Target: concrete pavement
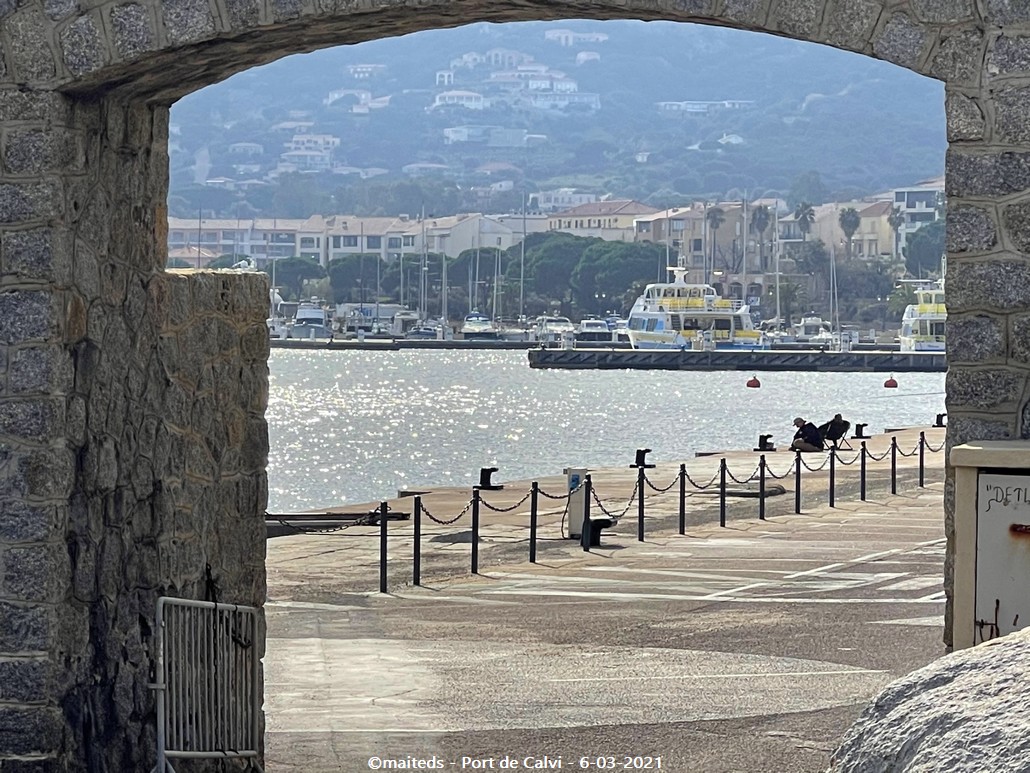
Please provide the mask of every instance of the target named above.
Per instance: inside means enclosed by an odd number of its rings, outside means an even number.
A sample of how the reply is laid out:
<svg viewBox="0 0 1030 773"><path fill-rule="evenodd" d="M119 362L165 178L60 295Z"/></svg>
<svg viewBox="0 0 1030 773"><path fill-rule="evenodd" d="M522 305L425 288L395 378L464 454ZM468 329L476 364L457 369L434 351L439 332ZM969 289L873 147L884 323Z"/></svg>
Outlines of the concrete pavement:
<svg viewBox="0 0 1030 773"><path fill-rule="evenodd" d="M689 497L687 536L677 535L677 490L648 498L647 541L636 541L635 506L591 554L560 538L561 502L542 518L539 564L528 564L524 508L507 513L484 512L480 576L468 575L467 514L454 525L425 527L422 588L410 586L411 524L390 523L390 595L378 595L376 530L363 527L329 535L286 537L269 541L268 643L265 667L268 771L361 771L372 757L436 756L451 770L496 768L502 758L539 763L577 770L624 762L678 771L823 771L836 741L867 700L892 679L942 654L943 453L927 454L926 489L916 487L916 456L899 459L899 495L889 496L888 460L869 464L868 502L858 502L857 465L838 469L835 509L827 506L826 471L803 474L804 513L795 516L793 494L768 499L768 520L758 521L756 499L731 499L726 529L718 527L717 499L701 494ZM594 474L605 507L622 511L635 482L635 471L625 468ZM425 497L431 513L451 517L462 510L468 493L450 489ZM483 496L498 508L516 504L525 490L514 484ZM731 469L741 478L753 470L756 454L727 454ZM692 478L708 480L719 456L687 461ZM648 475L661 488L673 479L677 465L660 465ZM767 455L777 474L790 466L791 454ZM911 452L918 434L898 432L900 449ZM565 478L542 479L543 489L562 493ZM877 456L890 446L881 435L869 443ZM933 448L943 443L943 430L926 432Z"/></svg>

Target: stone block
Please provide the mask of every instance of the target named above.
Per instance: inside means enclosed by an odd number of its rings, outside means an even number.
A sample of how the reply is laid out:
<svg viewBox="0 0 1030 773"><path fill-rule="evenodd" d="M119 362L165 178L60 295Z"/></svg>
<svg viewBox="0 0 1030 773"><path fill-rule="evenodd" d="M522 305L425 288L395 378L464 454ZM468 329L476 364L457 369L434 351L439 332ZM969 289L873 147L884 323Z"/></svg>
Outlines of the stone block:
<svg viewBox="0 0 1030 773"><path fill-rule="evenodd" d="M50 643L50 611L48 607L41 605L18 604L0 600L0 653L25 653L46 651ZM1 743L0 748L5 748Z"/></svg>
<svg viewBox="0 0 1030 773"><path fill-rule="evenodd" d="M71 104L67 98L55 91L40 91L5 89L0 91L0 122L6 123L11 121L34 122L62 125L70 122Z"/></svg>
<svg viewBox="0 0 1030 773"><path fill-rule="evenodd" d="M51 338L55 333L53 297L48 291L11 291L0 293L0 318L5 322L0 328L0 343L15 344L33 341L41 341Z"/></svg>
<svg viewBox="0 0 1030 773"><path fill-rule="evenodd" d="M50 25L36 6L28 5L6 19L5 29L9 43L8 51L15 78L22 82L30 83L50 80L56 76L55 58L47 36Z"/></svg>
<svg viewBox="0 0 1030 773"><path fill-rule="evenodd" d="M48 442L57 438L63 433L64 421L64 401L52 398L0 399L0 434L5 434L13 437L40 442Z"/></svg>
<svg viewBox="0 0 1030 773"><path fill-rule="evenodd" d="M43 702L47 700L47 674L48 664L45 660L33 658L20 658L9 660L0 660L0 701L24 703ZM3 770L8 769L4 763Z"/></svg>
<svg viewBox="0 0 1030 773"><path fill-rule="evenodd" d="M1013 204L1005 207L1002 212L1002 219L1004 227L1015 247L1025 254L1030 254L1030 200L1021 203Z"/></svg>
<svg viewBox="0 0 1030 773"><path fill-rule="evenodd" d="M1027 124L1026 118L1027 112L1030 108L1030 87L1013 87L996 89L993 95L993 101L995 112L995 126L998 137L1016 143L1024 143L1030 140L1030 128Z"/></svg>
<svg viewBox="0 0 1030 773"><path fill-rule="evenodd" d="M303 9L303 0L270 0L273 17L277 23L298 18L301 14Z"/></svg>
<svg viewBox="0 0 1030 773"><path fill-rule="evenodd" d="M37 175L51 171L65 171L74 164L74 156L67 131L30 129L26 130L8 132L4 139L3 148L3 158L4 168L9 172L16 175Z"/></svg>
<svg viewBox="0 0 1030 773"><path fill-rule="evenodd" d="M993 75L1002 75L1025 74L1030 71L1030 37L1022 35L1003 35L995 40L993 47L988 56L986 64L987 72Z"/></svg>
<svg viewBox="0 0 1030 773"><path fill-rule="evenodd" d="M833 0L832 7L828 7L826 15L827 20L826 37L830 44L854 50L864 50L868 45L870 35L882 8L881 4L875 0Z"/></svg>
<svg viewBox="0 0 1030 773"><path fill-rule="evenodd" d="M1020 0L986 0L985 6L986 10L984 21L987 25L996 26L1007 26L1021 23L1030 22L1030 6Z"/></svg>
<svg viewBox="0 0 1030 773"><path fill-rule="evenodd" d="M26 709L0 706L0 747L7 755L18 756L40 755L54 751L60 742L62 731L64 725L63 718L57 710L42 707Z"/></svg>
<svg viewBox="0 0 1030 773"><path fill-rule="evenodd" d="M959 406L964 410L981 411L1011 411L1019 404L1027 372L1004 368L976 368L950 363L946 379L947 404Z"/></svg>
<svg viewBox="0 0 1030 773"><path fill-rule="evenodd" d="M1030 189L1030 154L1013 152L989 153L973 153L950 149L946 158L946 192L949 197L992 197L1005 196Z"/></svg>
<svg viewBox="0 0 1030 773"><path fill-rule="evenodd" d="M12 544L42 541L50 537L57 521L54 509L48 506L35 505L19 500L0 501L0 541Z"/></svg>
<svg viewBox="0 0 1030 773"><path fill-rule="evenodd" d="M69 353L64 348L50 346L17 349L13 351L10 361L8 373L8 389L12 394L25 393L65 393L71 389L73 382L73 367Z"/></svg>
<svg viewBox="0 0 1030 773"><path fill-rule="evenodd" d="M949 141L975 140L984 138L985 120L983 112L976 101L960 93L949 90L946 97L946 114L947 134Z"/></svg>
<svg viewBox="0 0 1030 773"><path fill-rule="evenodd" d="M50 219L62 214L61 210L62 196L57 185L51 181L41 183L9 184L0 184L0 224L19 224Z"/></svg>
<svg viewBox="0 0 1030 773"><path fill-rule="evenodd" d="M1020 311L1030 307L1030 262L1010 256L1010 258L978 261L954 260L948 264L948 291L947 304L950 313L987 310L1008 311Z"/></svg>
<svg viewBox="0 0 1030 773"><path fill-rule="evenodd" d="M123 59L134 59L144 53L153 49L156 36L152 28L152 23L146 7L135 1L116 6L111 9L110 15L117 54ZM257 19L256 13L254 19L246 26L256 26Z"/></svg>
<svg viewBox="0 0 1030 773"><path fill-rule="evenodd" d="M100 69L105 63L107 53L97 21L90 14L81 17L63 30L59 36L65 65L70 73L77 77Z"/></svg>
<svg viewBox="0 0 1030 773"><path fill-rule="evenodd" d="M0 248L5 271L27 278L51 281L69 279L71 270L71 246L65 234L52 228L39 228L27 230L12 231L0 234Z"/></svg>
<svg viewBox="0 0 1030 773"><path fill-rule="evenodd" d="M979 207L960 204L949 211L946 227L947 248L948 254L991 250L997 243L997 230L990 212Z"/></svg>
<svg viewBox="0 0 1030 773"><path fill-rule="evenodd" d="M163 0L161 5L165 27L169 42L173 46L199 41L212 35L215 29L213 20L207 0Z"/></svg>
<svg viewBox="0 0 1030 773"><path fill-rule="evenodd" d="M69 576L69 569L66 558L66 551L60 551L53 545L45 543L24 547L8 547L3 553L3 581L1 586L4 594L7 598L25 601L54 601L62 592Z"/></svg>
<svg viewBox="0 0 1030 773"><path fill-rule="evenodd" d="M910 69L915 69L918 62L929 39L929 33L923 26L903 13L894 13L880 34L873 42L873 49L877 57Z"/></svg>
<svg viewBox="0 0 1030 773"><path fill-rule="evenodd" d="M17 10L18 4L17 0L0 0L0 20L4 19Z"/></svg>
<svg viewBox="0 0 1030 773"><path fill-rule="evenodd" d="M981 314L969 317L964 317L950 313L947 323L947 340L955 361L970 362L981 362L1006 359L1005 320L1002 318Z"/></svg>
<svg viewBox="0 0 1030 773"><path fill-rule="evenodd" d="M78 9L79 5L78 0L43 0L43 7L47 17L55 21L63 19L71 15Z"/></svg>
<svg viewBox="0 0 1030 773"><path fill-rule="evenodd" d="M1030 313L1012 315L1010 322L1011 330L1010 339L1010 358L1015 362L1022 364L1030 364Z"/></svg>
<svg viewBox="0 0 1030 773"><path fill-rule="evenodd" d="M796 37L800 39L808 39L812 37L818 24L819 13L826 0L780 0L775 6L773 14L773 23L776 29L780 30L792 37Z"/></svg>
<svg viewBox="0 0 1030 773"><path fill-rule="evenodd" d="M996 418L989 418L966 413L962 405L953 405L949 399L948 432L949 444L958 445L977 440L1006 440L1014 438L1014 422Z"/></svg>
<svg viewBox="0 0 1030 773"><path fill-rule="evenodd" d="M912 9L917 19L929 23L952 23L974 19L975 9L973 0L911 0Z"/></svg>
<svg viewBox="0 0 1030 773"><path fill-rule="evenodd" d="M3 773L67 773L67 765L55 757L33 757L35 758L9 759L3 761Z"/></svg>
<svg viewBox="0 0 1030 773"><path fill-rule="evenodd" d="M728 19L758 26L763 26L765 19L765 0L726 0L722 16Z"/></svg>
<svg viewBox="0 0 1030 773"><path fill-rule="evenodd" d="M982 32L969 30L943 37L930 65L929 71L931 75L952 84L958 83L975 84L980 83L983 58L984 42Z"/></svg>

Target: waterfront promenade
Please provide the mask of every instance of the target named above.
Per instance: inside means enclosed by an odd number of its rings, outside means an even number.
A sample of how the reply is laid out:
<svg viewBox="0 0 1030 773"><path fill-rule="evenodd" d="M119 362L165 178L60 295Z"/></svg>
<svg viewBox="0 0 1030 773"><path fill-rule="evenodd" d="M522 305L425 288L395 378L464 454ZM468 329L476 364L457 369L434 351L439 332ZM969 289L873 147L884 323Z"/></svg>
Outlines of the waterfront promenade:
<svg viewBox="0 0 1030 773"><path fill-rule="evenodd" d="M803 514L794 515L793 476L781 482L789 493L768 499L767 521L758 521L755 498L731 498L725 528L718 527L718 498L706 492L688 496L687 535L678 535L678 489L647 496L646 542L637 542L635 505L591 553L558 538L563 502L548 501L542 517L538 564L527 563L527 503L509 513L484 512L479 576L469 575L468 513L451 526L425 524L421 587L411 586L411 523L390 522L389 594L378 594L378 543L374 527L357 527L333 534L283 537L269 541L266 668L267 769L271 771L361 771L372 757L436 756L453 769L496 769L501 758L562 761L562 770L580 770L581 758L661 757L663 771L822 771L838 738L869 699L887 682L943 654L943 452L926 455L925 489L917 487L916 456L898 458L898 495L889 495L888 462L869 463L868 502L859 502L857 465L837 468L836 507L828 507L827 470L803 473ZM637 478L629 467L594 472L598 492L608 509L623 510ZM468 490L446 489L424 497L433 515L453 517L468 503ZM516 482L483 497L499 508L517 503L529 482ZM723 454L686 460L691 476L707 482ZM745 476L755 467L757 453L725 453L732 471ZM662 488L673 480L679 464L659 461L648 477ZM767 453L770 469L778 473L790 467L792 453ZM908 453L918 440L918 430L897 432L899 447ZM564 475L539 480L544 491L564 492ZM878 456L889 448L889 438L877 435L868 446ZM930 429L926 438L934 449L944 442L944 429ZM806 462L817 467L820 455L807 455Z"/></svg>

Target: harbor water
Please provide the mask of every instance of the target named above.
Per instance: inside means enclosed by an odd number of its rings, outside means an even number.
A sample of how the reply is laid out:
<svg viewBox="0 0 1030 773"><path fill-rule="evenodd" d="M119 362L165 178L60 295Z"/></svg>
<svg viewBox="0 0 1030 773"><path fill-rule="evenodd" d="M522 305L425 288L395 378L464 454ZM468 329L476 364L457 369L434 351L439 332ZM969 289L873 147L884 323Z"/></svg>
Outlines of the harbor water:
<svg viewBox="0 0 1030 773"><path fill-rule="evenodd" d="M652 448L654 459L687 461L695 452L752 448L759 434L772 434L777 447L789 446L795 415L822 424L839 411L848 421L868 423L867 434L888 428L930 424L944 409L944 373L897 373L898 389L885 389L883 373L768 372L759 374L761 388L746 388L750 373L734 371L531 370L525 351L362 351L274 349L270 352L269 437L269 512L290 512L370 502L394 496L399 489L446 485L470 486L478 481L480 467L498 467L494 480L503 481L558 474L568 465L592 468L630 465L636 448Z"/></svg>

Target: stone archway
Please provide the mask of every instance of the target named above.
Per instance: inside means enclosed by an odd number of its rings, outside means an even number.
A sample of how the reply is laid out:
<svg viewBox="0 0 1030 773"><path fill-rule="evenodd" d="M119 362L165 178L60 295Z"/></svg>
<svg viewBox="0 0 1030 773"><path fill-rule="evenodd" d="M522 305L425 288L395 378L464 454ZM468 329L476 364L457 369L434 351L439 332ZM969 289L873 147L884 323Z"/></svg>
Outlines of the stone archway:
<svg viewBox="0 0 1030 773"><path fill-rule="evenodd" d="M263 522L267 433L263 415L267 394L266 285L255 277L163 272L169 104L176 98L236 72L292 53L465 22L570 18L626 18L705 22L822 43L883 59L946 82L949 216L949 444L987 438L1030 437L1030 347L1030 260L1030 128L1030 9L1009 0L557 0L533 4L511 0L268 0L141 0L92 4L29 1L0 8L0 511L0 759L25 758L35 770L146 770L154 742L147 642L154 597L164 592L200 597L214 589L240 602L261 603L264 595ZM949 494L946 506L949 539L953 506Z"/></svg>

